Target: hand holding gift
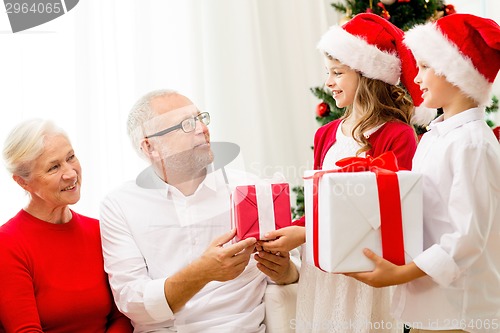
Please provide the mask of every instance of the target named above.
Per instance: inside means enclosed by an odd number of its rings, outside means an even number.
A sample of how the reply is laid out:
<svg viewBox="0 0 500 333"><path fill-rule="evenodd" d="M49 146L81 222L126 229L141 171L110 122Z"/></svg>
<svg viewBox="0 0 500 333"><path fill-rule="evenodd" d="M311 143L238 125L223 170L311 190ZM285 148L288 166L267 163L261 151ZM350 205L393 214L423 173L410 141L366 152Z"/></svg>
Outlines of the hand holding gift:
<svg viewBox="0 0 500 333"><path fill-rule="evenodd" d="M298 247L305 243L305 228L301 226L292 225L292 226L285 227L268 233L264 235L266 239L271 239L268 241L259 241L258 243L265 251L276 252L280 252L289 251Z"/></svg>
<svg viewBox="0 0 500 333"><path fill-rule="evenodd" d="M251 255L255 247L256 238L249 238L233 244L228 244L234 237L236 232L233 228L231 231L220 236L213 241L198 260L191 265L196 265L200 278L209 281L226 281L234 279L241 274L247 265Z"/></svg>
<svg viewBox="0 0 500 333"><path fill-rule="evenodd" d="M415 279L426 275L413 261L405 265L398 266L383 258L377 255L372 251L368 249L364 249L363 252L366 257L372 261L375 266L374 270L370 272L350 273L345 273L344 275L354 278L364 283L377 288L401 284L406 283Z"/></svg>

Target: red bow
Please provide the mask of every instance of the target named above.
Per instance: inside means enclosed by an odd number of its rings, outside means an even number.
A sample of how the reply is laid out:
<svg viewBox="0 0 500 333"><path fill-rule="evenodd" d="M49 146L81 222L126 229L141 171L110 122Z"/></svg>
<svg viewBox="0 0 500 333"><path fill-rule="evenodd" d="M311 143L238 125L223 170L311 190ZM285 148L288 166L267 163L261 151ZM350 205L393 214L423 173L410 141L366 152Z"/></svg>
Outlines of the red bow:
<svg viewBox="0 0 500 333"><path fill-rule="evenodd" d="M387 151L375 158L370 156L364 157L348 157L337 161L336 165L341 168L339 172L351 172L372 171L376 168L384 169L389 170L395 172L400 170L398 166L397 159L396 155L391 151Z"/></svg>

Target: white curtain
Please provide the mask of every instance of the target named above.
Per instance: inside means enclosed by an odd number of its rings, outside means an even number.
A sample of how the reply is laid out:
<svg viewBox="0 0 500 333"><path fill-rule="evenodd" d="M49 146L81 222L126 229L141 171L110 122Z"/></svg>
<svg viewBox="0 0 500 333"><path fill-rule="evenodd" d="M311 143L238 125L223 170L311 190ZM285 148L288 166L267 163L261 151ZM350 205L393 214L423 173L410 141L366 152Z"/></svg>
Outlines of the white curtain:
<svg viewBox="0 0 500 333"><path fill-rule="evenodd" d="M320 85L325 77L320 54L315 49L316 41L329 25L337 22L337 15L326 0L81 0L75 8L60 18L22 33L10 34L7 18L2 18L0 40L1 108L0 137L2 143L12 127L23 119L34 117L50 118L66 130L72 141L83 168L82 199L73 209L96 218L100 201L106 193L125 180L132 179L147 165L133 152L126 135L125 121L129 109L138 97L152 89L173 88L189 97L202 109L211 113L212 121L210 126L212 141L230 141L242 147L237 166L264 176L270 176L276 171L283 172L293 185L301 183L302 171L312 165L311 145L317 124L313 117L317 100L309 91L310 87ZM24 206L27 198L2 167L0 171L0 225Z"/></svg>

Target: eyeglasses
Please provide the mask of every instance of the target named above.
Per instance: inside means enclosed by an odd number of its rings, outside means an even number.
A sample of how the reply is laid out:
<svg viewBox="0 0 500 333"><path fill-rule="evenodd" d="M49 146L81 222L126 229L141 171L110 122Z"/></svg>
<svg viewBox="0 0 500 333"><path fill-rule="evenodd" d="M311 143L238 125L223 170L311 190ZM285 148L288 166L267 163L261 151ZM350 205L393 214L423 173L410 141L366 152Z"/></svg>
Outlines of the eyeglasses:
<svg viewBox="0 0 500 333"><path fill-rule="evenodd" d="M203 125L209 125L210 121L210 116L208 112L203 112L194 117L185 119L177 125L163 130L158 132L151 135L145 136L146 139L158 136L162 136L170 132L174 131L178 129L182 129L186 133L194 131L196 127L196 121L200 121Z"/></svg>

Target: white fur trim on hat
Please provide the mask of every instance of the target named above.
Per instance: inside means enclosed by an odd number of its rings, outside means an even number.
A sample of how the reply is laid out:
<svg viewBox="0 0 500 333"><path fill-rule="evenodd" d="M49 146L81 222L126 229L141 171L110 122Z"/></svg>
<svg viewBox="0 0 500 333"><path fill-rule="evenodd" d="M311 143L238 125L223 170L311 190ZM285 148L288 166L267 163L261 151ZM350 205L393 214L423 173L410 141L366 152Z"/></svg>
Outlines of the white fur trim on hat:
<svg viewBox="0 0 500 333"><path fill-rule="evenodd" d="M490 100L491 84L474 66L471 60L460 52L457 46L443 35L437 27L435 23L427 23L427 24L413 28L405 34L404 42L410 49L418 61L423 61L435 71L438 75L444 75L449 82L457 86L468 96L472 98L481 105L487 105Z"/></svg>
<svg viewBox="0 0 500 333"><path fill-rule="evenodd" d="M332 26L321 38L318 44L317 48L329 54L334 58L353 69L358 71L368 78L377 79L387 83L395 85L398 84L401 73L401 62L397 55L382 51L375 46L370 44L365 40L358 36L352 35L339 26Z"/></svg>

